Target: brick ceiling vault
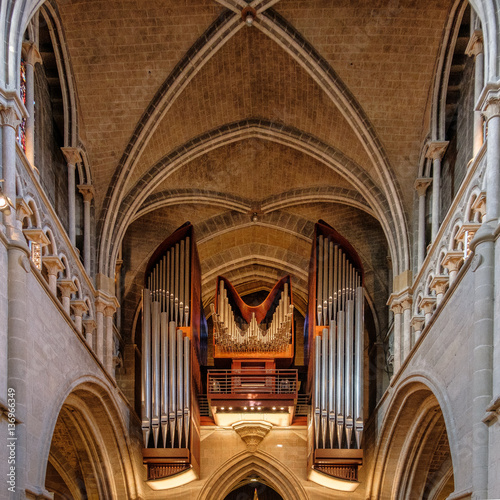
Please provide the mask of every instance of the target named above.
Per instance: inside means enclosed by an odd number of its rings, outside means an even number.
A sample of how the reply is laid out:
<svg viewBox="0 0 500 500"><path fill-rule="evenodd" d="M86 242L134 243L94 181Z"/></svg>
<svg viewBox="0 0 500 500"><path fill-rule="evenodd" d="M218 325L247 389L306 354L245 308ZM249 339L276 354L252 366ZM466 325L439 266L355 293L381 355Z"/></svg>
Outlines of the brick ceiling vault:
<svg viewBox="0 0 500 500"><path fill-rule="evenodd" d="M373 173L369 175L365 169L358 168L360 176L356 178L344 167L344 173L366 199L371 211L375 213L383 228L388 240L395 274L409 267L409 254L405 213L402 206L398 187L382 145L362 108L330 66L294 28L275 12L267 10L259 16L256 28L273 40L299 64L321 88L329 100L336 106L350 126L368 155ZM223 47L244 26L239 15L226 10L195 44L161 87L137 126L115 172L105 200L99 225L100 243L99 264L101 273L110 274L128 223L132 220L161 178L156 177L154 183L144 181L159 165L152 166L148 172L134 183L132 188L127 188L135 176L135 169L142 154L149 146L149 140L172 106L196 75ZM328 145L318 143L315 150L308 152L334 164L336 159L324 159L332 152L324 152ZM204 154L209 146L208 140L204 150L193 148L191 153ZM375 198L369 199L374 191L367 183L379 188ZM171 171L172 167L165 169L165 162L160 162L164 174ZM337 158L337 169L343 168ZM166 150L167 158L172 153Z"/></svg>

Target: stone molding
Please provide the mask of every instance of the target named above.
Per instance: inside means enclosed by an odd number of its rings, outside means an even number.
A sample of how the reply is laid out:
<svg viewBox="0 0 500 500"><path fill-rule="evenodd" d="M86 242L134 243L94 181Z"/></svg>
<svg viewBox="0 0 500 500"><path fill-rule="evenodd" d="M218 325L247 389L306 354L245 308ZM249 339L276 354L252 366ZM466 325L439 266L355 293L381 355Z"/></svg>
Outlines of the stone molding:
<svg viewBox="0 0 500 500"><path fill-rule="evenodd" d="M84 202L91 202L95 195L95 191L94 187L90 184L81 184L77 186L77 187L82 195Z"/></svg>

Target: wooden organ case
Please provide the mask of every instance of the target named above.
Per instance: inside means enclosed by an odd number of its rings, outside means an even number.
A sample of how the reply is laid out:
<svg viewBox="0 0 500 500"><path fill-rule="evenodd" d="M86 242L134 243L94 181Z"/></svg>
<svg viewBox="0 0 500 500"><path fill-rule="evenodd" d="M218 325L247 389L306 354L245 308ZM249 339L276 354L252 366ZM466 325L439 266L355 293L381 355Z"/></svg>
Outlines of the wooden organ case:
<svg viewBox="0 0 500 500"><path fill-rule="evenodd" d="M192 224L185 223L162 243L154 253L147 266L143 293L142 326L141 420L144 443L143 460L147 466L148 484L154 489L163 489L179 485L199 477L200 443L198 396L201 390L200 365L204 362L201 341L201 277L200 264L195 242Z"/></svg>
<svg viewBox="0 0 500 500"><path fill-rule="evenodd" d="M363 456L362 446L363 422L364 305L363 275L361 261L352 246L338 232L320 220L315 226L310 264L307 345L307 356L309 360L308 387L312 395L311 416L309 423L309 479L322 484L335 484L334 488L352 492L358 485L358 467L362 466Z"/></svg>

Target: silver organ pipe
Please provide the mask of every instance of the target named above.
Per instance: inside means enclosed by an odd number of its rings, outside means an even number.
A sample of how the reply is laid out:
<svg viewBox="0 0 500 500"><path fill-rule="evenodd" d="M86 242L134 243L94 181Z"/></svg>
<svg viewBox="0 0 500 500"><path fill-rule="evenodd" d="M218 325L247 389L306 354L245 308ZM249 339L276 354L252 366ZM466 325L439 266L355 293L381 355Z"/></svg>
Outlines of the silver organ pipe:
<svg viewBox="0 0 500 500"><path fill-rule="evenodd" d="M246 326L241 326L237 323L234 312L229 301L227 292L222 279L218 286L217 307L212 307L212 314L214 329L214 342L222 352L272 352L277 353L286 352L292 339L293 307L288 283L284 283L280 298L276 307L269 325L258 323L254 313Z"/></svg>
<svg viewBox="0 0 500 500"><path fill-rule="evenodd" d="M149 441L151 421L151 312L151 297L149 289L144 289L143 294L143 321L142 352L143 357L142 368L141 403L142 431L146 448Z"/></svg>
<svg viewBox="0 0 500 500"><path fill-rule="evenodd" d="M143 327L142 343L141 400L141 416L144 444L144 448L153 447L174 448L189 447L191 414L191 354L192 344L190 339L180 327L190 327L191 299L191 241L188 236L168 248L152 267L146 279L147 286L143 291L142 323Z"/></svg>
<svg viewBox="0 0 500 500"><path fill-rule="evenodd" d="M363 382L364 292L361 282L361 274L347 252L330 235L318 234L316 242L316 302L311 310L315 312L316 327L320 327L315 332L313 353L315 357L313 398L314 412L315 438L317 448L360 448L363 430Z"/></svg>
<svg viewBox="0 0 500 500"><path fill-rule="evenodd" d="M152 423L151 421L154 441L154 447L156 448L158 444L158 439L160 420L160 392L161 388L160 369L160 303L156 301L152 303L151 313L152 345Z"/></svg>

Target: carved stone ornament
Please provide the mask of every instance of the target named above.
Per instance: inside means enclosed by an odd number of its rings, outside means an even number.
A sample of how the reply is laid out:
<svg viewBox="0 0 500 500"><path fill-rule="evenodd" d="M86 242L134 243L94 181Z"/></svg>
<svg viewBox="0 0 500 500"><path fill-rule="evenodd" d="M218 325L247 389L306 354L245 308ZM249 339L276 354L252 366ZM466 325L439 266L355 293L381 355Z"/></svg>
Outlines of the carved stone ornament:
<svg viewBox="0 0 500 500"><path fill-rule="evenodd" d="M271 429L273 426L271 423L263 421L240 421L232 425L232 428L236 431L247 446L248 450L252 452L255 451L261 442Z"/></svg>

